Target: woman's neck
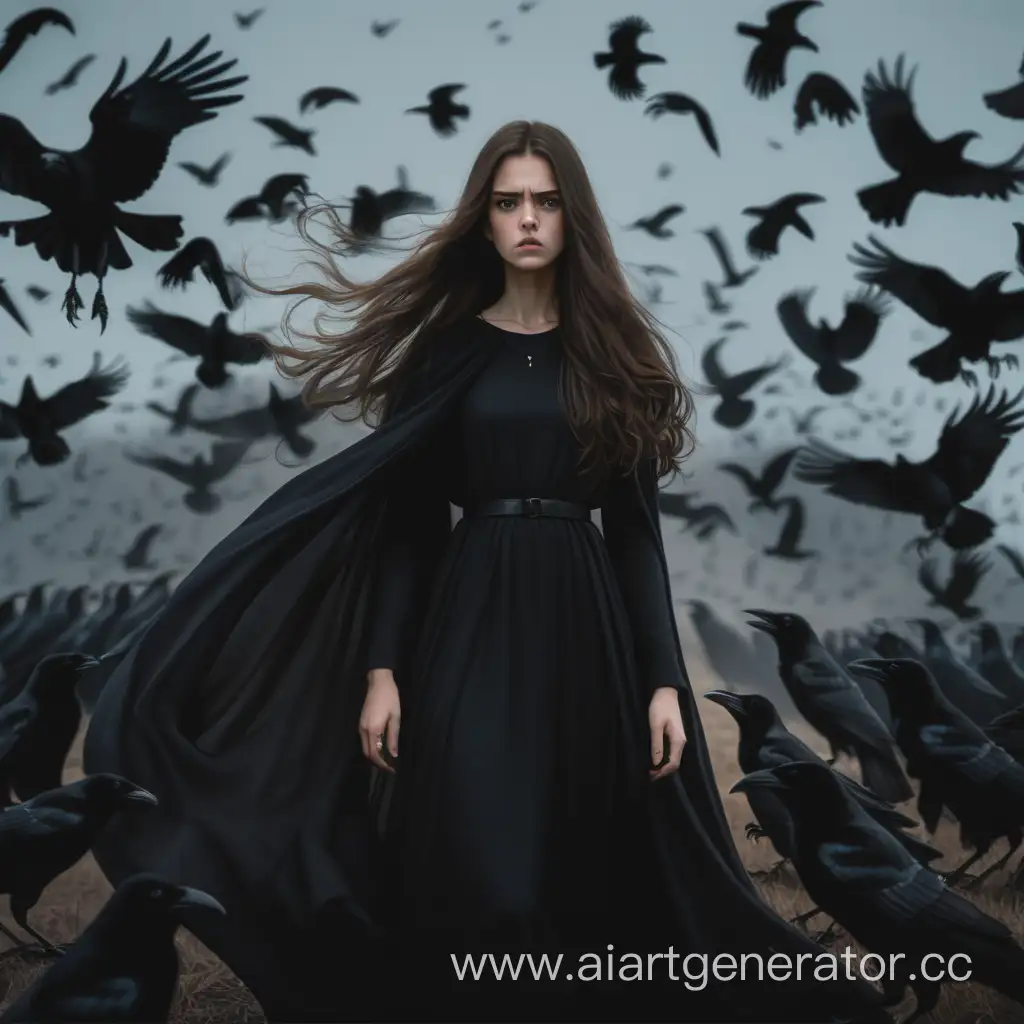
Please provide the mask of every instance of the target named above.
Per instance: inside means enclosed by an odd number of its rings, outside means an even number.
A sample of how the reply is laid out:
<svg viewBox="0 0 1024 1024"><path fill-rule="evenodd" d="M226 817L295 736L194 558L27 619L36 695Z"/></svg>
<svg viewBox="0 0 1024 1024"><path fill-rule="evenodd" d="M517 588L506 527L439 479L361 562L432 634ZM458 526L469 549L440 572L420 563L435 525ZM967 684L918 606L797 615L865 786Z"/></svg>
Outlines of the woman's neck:
<svg viewBox="0 0 1024 1024"><path fill-rule="evenodd" d="M536 279L538 275L531 274L527 279L510 276L506 281L506 286L501 298L482 313L487 320L495 322L508 322L529 330L535 330L559 324L559 314L553 282L542 282Z"/></svg>

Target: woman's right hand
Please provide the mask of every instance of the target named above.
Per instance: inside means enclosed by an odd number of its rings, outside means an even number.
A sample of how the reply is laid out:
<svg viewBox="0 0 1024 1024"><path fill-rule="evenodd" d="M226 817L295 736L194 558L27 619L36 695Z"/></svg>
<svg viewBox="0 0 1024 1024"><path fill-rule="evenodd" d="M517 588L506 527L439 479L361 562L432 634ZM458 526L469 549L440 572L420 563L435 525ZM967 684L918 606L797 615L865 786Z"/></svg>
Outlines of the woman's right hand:
<svg viewBox="0 0 1024 1024"><path fill-rule="evenodd" d="M377 748L378 739L383 737L383 745L392 760L397 759L400 718L400 701L397 685L391 670L377 669L370 672L367 692L359 723L360 739L364 755L380 769L394 774L396 769L384 759L383 752Z"/></svg>

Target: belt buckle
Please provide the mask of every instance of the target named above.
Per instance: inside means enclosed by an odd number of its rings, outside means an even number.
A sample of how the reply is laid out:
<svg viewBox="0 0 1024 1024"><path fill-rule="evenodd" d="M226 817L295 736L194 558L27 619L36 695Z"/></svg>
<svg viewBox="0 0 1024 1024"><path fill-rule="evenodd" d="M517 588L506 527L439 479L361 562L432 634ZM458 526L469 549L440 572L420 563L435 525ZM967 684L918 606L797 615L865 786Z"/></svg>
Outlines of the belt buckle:
<svg viewBox="0 0 1024 1024"><path fill-rule="evenodd" d="M524 515L529 518L534 518L542 516L542 506L540 498L526 498L524 501L525 511Z"/></svg>

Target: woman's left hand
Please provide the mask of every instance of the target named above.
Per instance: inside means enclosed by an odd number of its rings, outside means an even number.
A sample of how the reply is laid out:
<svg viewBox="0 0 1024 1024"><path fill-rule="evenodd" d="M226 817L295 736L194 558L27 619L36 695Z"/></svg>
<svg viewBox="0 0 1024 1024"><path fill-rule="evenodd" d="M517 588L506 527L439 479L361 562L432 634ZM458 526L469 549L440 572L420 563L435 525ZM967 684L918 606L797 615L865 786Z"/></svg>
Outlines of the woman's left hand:
<svg viewBox="0 0 1024 1024"><path fill-rule="evenodd" d="M652 767L649 771L652 782L675 772L679 769L682 753L686 740L677 691L671 687L663 687L656 689L649 704L649 718L651 733Z"/></svg>

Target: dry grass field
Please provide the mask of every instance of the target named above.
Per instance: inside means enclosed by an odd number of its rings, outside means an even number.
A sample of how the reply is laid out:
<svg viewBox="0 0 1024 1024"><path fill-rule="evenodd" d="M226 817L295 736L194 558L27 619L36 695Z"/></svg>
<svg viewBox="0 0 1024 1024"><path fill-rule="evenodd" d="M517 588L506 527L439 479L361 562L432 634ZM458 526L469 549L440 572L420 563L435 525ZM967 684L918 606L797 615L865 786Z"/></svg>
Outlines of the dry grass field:
<svg viewBox="0 0 1024 1024"><path fill-rule="evenodd" d="M177 1024L239 1024L265 1020L257 1004L226 967L189 934L179 931L182 976L178 1000L171 1019ZM90 857L52 883L31 918L51 938L69 940L81 932L109 895L110 887ZM977 984L965 983L947 985L932 1019L936 1024L1013 1024L1024 1021L1024 1009ZM735 729L728 713L707 701L700 701L705 728L724 793L740 775L735 759ZM970 895L986 912L1006 922L1019 938L1024 896L1014 897L1005 890L1006 872L991 875L982 890ZM770 867L776 858L766 840L756 845L744 839L743 828L751 816L743 796L726 794L724 799L737 842L750 871ZM768 902L789 918L811 906L796 878L787 868L762 889ZM7 958L0 961L0 1010L46 966ZM944 821L933 843L948 854L939 866L946 869L963 859L953 826ZM81 776L80 742L75 747L67 765L67 781ZM697 665L691 665L691 675L699 691L717 684ZM827 753L811 730L792 727L820 753ZM834 947L838 953L852 940L840 931ZM914 1006L912 995L896 1011L901 1018ZM989 859L996 860L1006 848L1000 844ZM828 920L819 917L810 923L821 928ZM5 910L3 920L13 926ZM849 770L842 762L836 767Z"/></svg>

